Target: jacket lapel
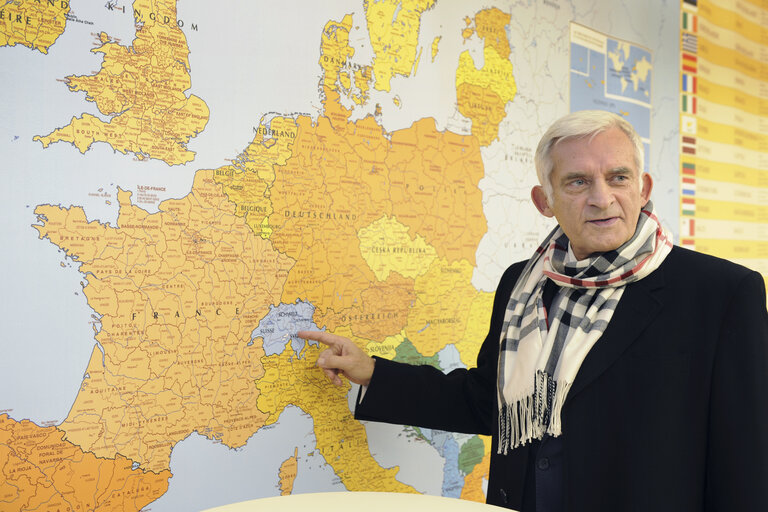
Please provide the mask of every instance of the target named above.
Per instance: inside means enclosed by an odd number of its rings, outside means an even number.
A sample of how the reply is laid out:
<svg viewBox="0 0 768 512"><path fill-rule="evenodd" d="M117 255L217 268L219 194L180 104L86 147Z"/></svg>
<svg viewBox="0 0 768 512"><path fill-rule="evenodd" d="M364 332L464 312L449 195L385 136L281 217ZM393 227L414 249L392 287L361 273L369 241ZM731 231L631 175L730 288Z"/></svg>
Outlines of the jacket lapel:
<svg viewBox="0 0 768 512"><path fill-rule="evenodd" d="M650 322L654 320L661 310L662 304L662 298L659 292L664 285L663 271L664 265L643 279L628 285L605 332L592 348L582 364L566 399L565 404L608 369L638 338Z"/></svg>

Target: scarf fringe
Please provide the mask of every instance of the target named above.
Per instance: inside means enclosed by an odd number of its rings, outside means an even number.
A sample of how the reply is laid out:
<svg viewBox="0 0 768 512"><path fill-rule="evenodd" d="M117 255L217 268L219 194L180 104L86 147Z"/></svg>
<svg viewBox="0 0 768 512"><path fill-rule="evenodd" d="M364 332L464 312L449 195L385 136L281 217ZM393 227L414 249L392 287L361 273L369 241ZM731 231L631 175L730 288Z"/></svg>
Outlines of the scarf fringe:
<svg viewBox="0 0 768 512"><path fill-rule="evenodd" d="M499 416L499 427L500 437L497 453L506 455L510 450L526 444L534 439L541 439L545 433L557 438L562 432L561 411L572 383L568 382L557 383L551 376L542 371L537 371L535 389L523 398L516 400L511 405L503 404ZM549 401L546 396L552 396Z"/></svg>

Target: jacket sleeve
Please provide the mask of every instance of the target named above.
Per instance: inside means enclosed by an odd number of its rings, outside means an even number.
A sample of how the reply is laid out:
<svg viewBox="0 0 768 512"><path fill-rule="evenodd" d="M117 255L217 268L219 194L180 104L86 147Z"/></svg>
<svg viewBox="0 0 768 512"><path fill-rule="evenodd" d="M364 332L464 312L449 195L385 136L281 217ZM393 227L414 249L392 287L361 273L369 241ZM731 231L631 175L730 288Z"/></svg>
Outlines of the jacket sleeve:
<svg viewBox="0 0 768 512"><path fill-rule="evenodd" d="M495 293L489 332L478 354L476 368L458 369L446 374L429 365L415 366L377 358L375 370L363 400L356 406L355 415L357 419L418 426L449 431L490 435L495 428L496 394L496 377L499 339L507 303L523 264L519 262L506 270Z"/></svg>
<svg viewBox="0 0 768 512"><path fill-rule="evenodd" d="M768 510L768 317L764 281L760 274L751 271L738 285L736 292L727 307L715 354L710 399L709 433L707 458L706 511L754 510Z"/></svg>

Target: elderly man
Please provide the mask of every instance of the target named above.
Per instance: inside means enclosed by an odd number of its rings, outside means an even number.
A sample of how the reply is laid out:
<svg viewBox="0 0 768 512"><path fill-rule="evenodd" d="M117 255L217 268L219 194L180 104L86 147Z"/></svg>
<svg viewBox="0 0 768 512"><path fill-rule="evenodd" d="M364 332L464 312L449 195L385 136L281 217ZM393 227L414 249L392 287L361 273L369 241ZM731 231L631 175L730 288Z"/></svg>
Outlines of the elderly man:
<svg viewBox="0 0 768 512"><path fill-rule="evenodd" d="M643 172L643 148L638 136L624 119L603 111L581 111L557 120L542 138L535 155L539 184L531 192L536 209L559 223L529 260L512 265L502 276L496 292L489 332L478 354L476 367L444 374L428 366L412 366L366 356L352 341L326 333L300 332L300 336L329 344L317 362L334 382L340 383L339 374L365 386L355 412L356 418L494 436L487 502L524 511L615 512L638 511L768 511L768 321L763 278L757 273L724 260L673 247L650 202L652 178Z"/></svg>

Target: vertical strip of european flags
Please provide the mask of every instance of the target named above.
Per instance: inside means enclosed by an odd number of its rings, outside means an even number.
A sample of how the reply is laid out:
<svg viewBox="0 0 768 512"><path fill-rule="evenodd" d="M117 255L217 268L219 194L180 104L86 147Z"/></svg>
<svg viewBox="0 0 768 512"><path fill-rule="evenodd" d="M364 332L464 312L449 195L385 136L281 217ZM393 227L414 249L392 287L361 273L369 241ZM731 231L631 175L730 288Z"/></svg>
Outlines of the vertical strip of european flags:
<svg viewBox="0 0 768 512"><path fill-rule="evenodd" d="M698 88L698 27L697 0L681 0L681 105L681 137L680 152L681 170L680 174L681 206L681 226L680 237L681 245L691 248L695 248L696 184L696 116L698 112L697 98Z"/></svg>

